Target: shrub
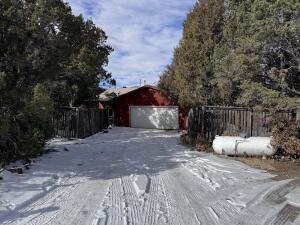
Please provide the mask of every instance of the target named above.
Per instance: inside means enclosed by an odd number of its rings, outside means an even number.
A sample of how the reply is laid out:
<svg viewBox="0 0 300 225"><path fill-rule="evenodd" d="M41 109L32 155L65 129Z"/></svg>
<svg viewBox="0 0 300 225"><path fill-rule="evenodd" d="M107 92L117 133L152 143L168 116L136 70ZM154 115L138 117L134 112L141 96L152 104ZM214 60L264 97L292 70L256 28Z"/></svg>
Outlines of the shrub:
<svg viewBox="0 0 300 225"><path fill-rule="evenodd" d="M277 123L277 124L274 128L272 134L273 138L272 139L272 146L276 149L283 151L288 154L291 155L295 155L299 156L300 154L300 121L282 121Z"/></svg>
<svg viewBox="0 0 300 225"><path fill-rule="evenodd" d="M192 135L190 134L185 134L181 135L181 143L185 145L187 145L194 148L195 150L200 151L210 152L212 151L211 144L208 139L201 137L201 135L199 134L193 133Z"/></svg>
<svg viewBox="0 0 300 225"><path fill-rule="evenodd" d="M21 160L26 160L39 154L47 138L51 137L52 133L51 122L51 118L53 106L53 103L49 96L45 87L38 83L33 90L32 96L24 99L22 103L23 107L19 110L13 113L9 112L0 115L0 166L3 164L20 159Z"/></svg>

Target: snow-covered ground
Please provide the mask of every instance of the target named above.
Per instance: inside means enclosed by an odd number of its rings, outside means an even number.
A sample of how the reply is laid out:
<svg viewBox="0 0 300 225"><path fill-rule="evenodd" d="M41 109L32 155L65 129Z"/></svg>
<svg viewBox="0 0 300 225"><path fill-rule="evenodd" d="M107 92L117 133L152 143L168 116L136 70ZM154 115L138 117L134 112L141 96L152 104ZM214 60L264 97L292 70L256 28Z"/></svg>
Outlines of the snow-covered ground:
<svg viewBox="0 0 300 225"><path fill-rule="evenodd" d="M2 173L4 180L0 180L0 225L10 224L43 225L47 224L60 225L83 225L87 224L98 225L194 225L198 224L211 225L218 224L222 225L245 224L300 224L300 193L299 182L294 180L274 181L274 176L263 171L251 168L239 162L220 158L210 154L191 152L185 147L179 144L179 134L175 132L122 128L115 128L106 134L98 134L83 140L65 142L57 140L51 142L49 147L59 150L38 158L28 171L21 175L14 175L7 172Z"/></svg>

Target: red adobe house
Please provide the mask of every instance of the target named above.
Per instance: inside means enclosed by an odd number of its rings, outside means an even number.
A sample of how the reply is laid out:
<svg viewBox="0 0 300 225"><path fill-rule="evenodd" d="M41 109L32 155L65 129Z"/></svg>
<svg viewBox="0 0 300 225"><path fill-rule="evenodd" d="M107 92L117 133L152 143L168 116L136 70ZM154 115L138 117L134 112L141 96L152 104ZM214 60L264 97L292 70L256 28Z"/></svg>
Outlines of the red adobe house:
<svg viewBox="0 0 300 225"><path fill-rule="evenodd" d="M126 90L124 94L119 94L109 101L109 105L113 110L114 114L115 126L131 127L129 126L147 128L147 121L155 124L155 121L166 121L171 119L175 120L180 129L185 129L185 114L184 110L180 109L177 104L169 99L162 96L160 92L155 86L146 85L141 87L130 90ZM170 119L170 112L176 110L176 117ZM108 105L108 102L102 102L100 97L100 102L103 106ZM147 116L143 118L143 115L146 111ZM135 121L139 124L134 125Z"/></svg>

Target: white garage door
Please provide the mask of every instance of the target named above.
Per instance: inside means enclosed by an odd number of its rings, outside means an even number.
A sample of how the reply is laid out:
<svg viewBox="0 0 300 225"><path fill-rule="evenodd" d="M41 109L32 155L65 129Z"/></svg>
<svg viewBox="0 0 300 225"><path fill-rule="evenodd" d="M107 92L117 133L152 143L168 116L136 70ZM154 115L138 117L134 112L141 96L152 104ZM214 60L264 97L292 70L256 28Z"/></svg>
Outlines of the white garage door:
<svg viewBox="0 0 300 225"><path fill-rule="evenodd" d="M179 129L179 111L178 107L174 106L159 107L157 106L131 106L130 109L130 126L134 128L139 128L160 129L164 129L168 130Z"/></svg>

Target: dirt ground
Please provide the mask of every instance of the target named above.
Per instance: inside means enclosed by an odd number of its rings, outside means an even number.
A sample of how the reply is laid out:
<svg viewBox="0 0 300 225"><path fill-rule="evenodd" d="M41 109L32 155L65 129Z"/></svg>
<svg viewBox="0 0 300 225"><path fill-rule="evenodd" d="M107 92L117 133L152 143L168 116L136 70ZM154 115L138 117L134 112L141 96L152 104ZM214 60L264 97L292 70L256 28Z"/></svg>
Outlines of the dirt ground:
<svg viewBox="0 0 300 225"><path fill-rule="evenodd" d="M275 178L279 180L290 178L296 178L300 180L300 161L296 160L296 161L282 159L278 160L274 159L252 158L240 157L229 157L231 158L242 162L252 167L264 170L266 170L271 173L274 174L279 175Z"/></svg>

